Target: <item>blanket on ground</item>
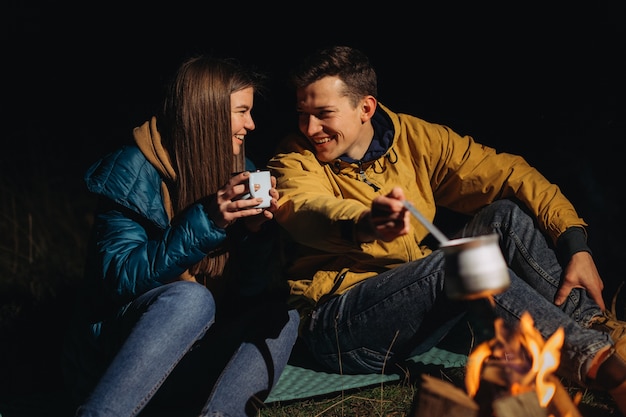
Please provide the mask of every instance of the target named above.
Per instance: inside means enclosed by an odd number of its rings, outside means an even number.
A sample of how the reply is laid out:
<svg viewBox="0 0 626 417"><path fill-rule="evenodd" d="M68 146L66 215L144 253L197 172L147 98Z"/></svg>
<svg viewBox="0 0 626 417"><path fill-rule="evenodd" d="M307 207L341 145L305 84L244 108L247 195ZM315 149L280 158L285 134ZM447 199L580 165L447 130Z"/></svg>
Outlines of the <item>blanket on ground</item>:
<svg viewBox="0 0 626 417"><path fill-rule="evenodd" d="M278 382L265 402L269 403L299 400L372 386L398 381L402 378L400 374L376 374L343 375L324 370L313 362L305 348L296 344L290 359ZM450 368L465 367L467 360L468 351L466 335L460 327L464 324L460 324L456 326L462 335L457 332L452 332L436 346L423 353L412 356L407 362L412 374L425 372L433 367L444 368Z"/></svg>

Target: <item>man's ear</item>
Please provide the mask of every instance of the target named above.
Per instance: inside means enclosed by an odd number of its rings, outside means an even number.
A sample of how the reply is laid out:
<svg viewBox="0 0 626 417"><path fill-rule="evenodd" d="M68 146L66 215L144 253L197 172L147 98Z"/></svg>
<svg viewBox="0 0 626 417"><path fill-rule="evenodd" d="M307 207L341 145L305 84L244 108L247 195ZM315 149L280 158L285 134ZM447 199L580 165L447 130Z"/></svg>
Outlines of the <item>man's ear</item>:
<svg viewBox="0 0 626 417"><path fill-rule="evenodd" d="M364 97L361 103L361 119L362 123L369 121L373 116L375 112L377 105L377 101L375 97L369 95Z"/></svg>

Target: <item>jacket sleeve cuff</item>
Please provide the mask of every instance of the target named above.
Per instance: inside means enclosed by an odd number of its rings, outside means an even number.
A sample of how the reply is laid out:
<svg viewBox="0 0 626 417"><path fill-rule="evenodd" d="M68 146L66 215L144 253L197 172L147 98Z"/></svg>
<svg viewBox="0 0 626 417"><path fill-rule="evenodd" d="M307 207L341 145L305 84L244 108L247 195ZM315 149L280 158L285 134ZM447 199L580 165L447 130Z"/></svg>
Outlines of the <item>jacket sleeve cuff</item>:
<svg viewBox="0 0 626 417"><path fill-rule="evenodd" d="M582 227L570 227L557 239L557 255L562 262L568 262L573 255L578 252L584 251L592 253L587 243L587 237L585 231Z"/></svg>

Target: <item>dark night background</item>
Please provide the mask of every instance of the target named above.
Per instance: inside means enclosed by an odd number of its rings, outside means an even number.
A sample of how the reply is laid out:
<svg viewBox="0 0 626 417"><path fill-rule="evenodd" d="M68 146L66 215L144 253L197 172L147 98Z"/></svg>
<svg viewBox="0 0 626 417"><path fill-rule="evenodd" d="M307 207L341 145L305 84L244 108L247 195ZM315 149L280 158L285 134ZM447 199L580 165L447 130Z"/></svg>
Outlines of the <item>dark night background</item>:
<svg viewBox="0 0 626 417"><path fill-rule="evenodd" d="M242 3L175 2L170 5L103 2L75 4L8 0L1 13L3 85L1 174L5 181L28 188L30 179L41 174L53 189L82 194L82 173L100 155L131 139L131 130L152 115L164 82L184 58L199 51L234 56L270 75L270 90L263 100L256 100L253 115L258 126L246 142L247 153L260 164L269 156L276 142L295 121L291 97L284 85L285 74L295 59L312 48L329 44L348 44L363 49L373 61L379 76L379 100L393 110L410 113L448 126L498 150L521 154L563 190L589 225L590 243L606 285L605 297L608 301L623 277L626 226L622 208L624 173L624 141L626 137L625 62L626 54L626 5L620 0L585 2L508 2L489 7L462 2L432 1L402 5L398 2L382 2L373 8L362 3L342 7L338 2L295 2L282 9L263 1L252 6Z"/></svg>
<svg viewBox="0 0 626 417"><path fill-rule="evenodd" d="M104 152L130 140L130 131L152 115L164 82L184 57L200 51L235 56L270 75L270 92L255 104L256 131L247 139L247 153L260 164L269 156L276 141L293 125L292 99L283 82L288 68L298 56L317 46L341 42L362 48L371 58L379 74L379 100L394 110L412 113L426 119L447 125L501 151L520 153L561 187L590 225L591 241L606 281L623 279L616 260L621 260L624 223L620 206L626 115L625 87L626 7L621 0L558 4L519 2L500 8L441 1L417 2L409 9L393 3L374 9L360 5L350 12L337 12L330 4L305 4L282 10L236 2L222 5L220 13L204 2L165 5L96 3L88 8L54 2L18 2L13 0L1 23L7 32L3 52L4 82L2 175L22 181L34 172L44 171L55 187L82 189L82 175L87 166Z"/></svg>

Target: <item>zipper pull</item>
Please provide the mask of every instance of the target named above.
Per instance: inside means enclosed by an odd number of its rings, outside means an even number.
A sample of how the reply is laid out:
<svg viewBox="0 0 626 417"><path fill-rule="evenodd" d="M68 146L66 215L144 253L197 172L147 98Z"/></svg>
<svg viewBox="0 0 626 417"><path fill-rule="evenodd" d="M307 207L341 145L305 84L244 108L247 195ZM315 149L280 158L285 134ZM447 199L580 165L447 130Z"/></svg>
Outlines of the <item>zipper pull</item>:
<svg viewBox="0 0 626 417"><path fill-rule="evenodd" d="M361 169L360 168L359 175L362 181L371 187L376 191L379 191L380 189L381 188L377 186L369 181L366 176L364 171Z"/></svg>

